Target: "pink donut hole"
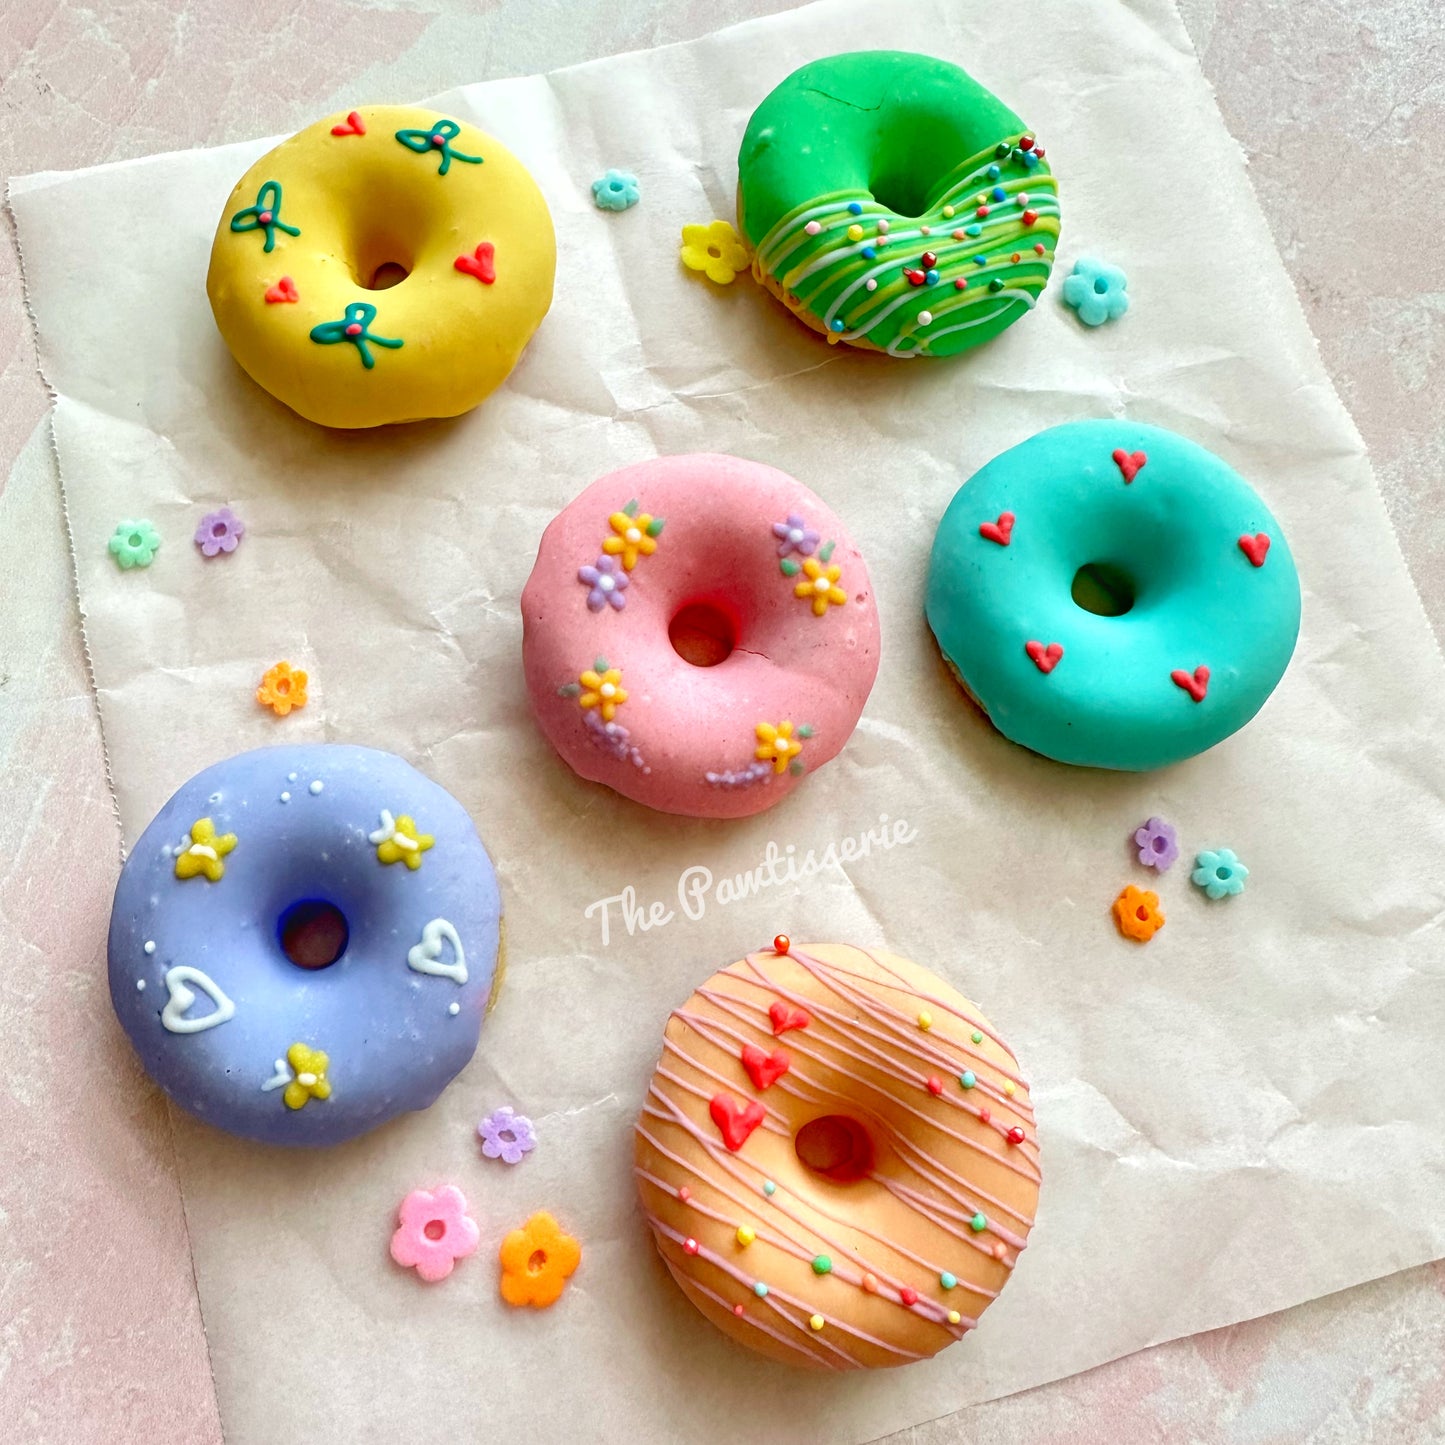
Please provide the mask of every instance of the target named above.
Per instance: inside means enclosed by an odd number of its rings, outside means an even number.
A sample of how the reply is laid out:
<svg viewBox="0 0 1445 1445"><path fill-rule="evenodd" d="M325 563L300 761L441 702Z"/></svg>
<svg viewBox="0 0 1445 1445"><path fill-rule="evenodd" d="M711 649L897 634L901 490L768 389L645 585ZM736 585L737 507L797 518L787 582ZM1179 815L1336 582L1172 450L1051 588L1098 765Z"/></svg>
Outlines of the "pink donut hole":
<svg viewBox="0 0 1445 1445"><path fill-rule="evenodd" d="M543 732L573 772L657 810L699 817L744 817L778 804L847 745L877 674L879 621L866 565L839 518L808 487L774 468L739 458L702 454L657 459L613 472L587 488L548 525L522 598L524 667L530 700ZM604 538L619 537L610 520L635 501L637 517L663 520L653 553L638 552L618 609L611 602L616 588L603 588L595 610L578 572L604 560L623 573L625 556L603 551ZM833 604L833 582L807 578L798 550L781 555L773 526L797 515L819 539L809 543L820 566L838 566L845 603ZM759 760L759 723L776 729L786 720L800 752ZM596 689L580 681L600 661L621 674L605 697L613 716L582 703ZM820 595L828 602L821 616L813 608ZM832 541L828 564L816 555Z"/></svg>

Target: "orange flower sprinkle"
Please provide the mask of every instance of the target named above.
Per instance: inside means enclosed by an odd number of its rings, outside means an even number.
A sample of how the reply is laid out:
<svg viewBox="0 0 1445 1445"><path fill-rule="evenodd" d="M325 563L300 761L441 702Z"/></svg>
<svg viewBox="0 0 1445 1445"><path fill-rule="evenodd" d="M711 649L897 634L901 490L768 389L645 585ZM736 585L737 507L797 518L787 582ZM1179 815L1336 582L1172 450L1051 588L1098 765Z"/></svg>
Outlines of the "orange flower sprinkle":
<svg viewBox="0 0 1445 1445"><path fill-rule="evenodd" d="M1157 893L1130 885L1124 888L1112 905L1119 930L1125 937L1146 943L1165 923L1165 917L1160 908Z"/></svg>
<svg viewBox="0 0 1445 1445"><path fill-rule="evenodd" d="M577 1240L565 1234L550 1213L537 1212L523 1226L508 1233L500 1248L501 1275L500 1288L503 1299L512 1306L549 1307L560 1298L567 1280L577 1268L581 1259L581 1248Z"/></svg>
<svg viewBox="0 0 1445 1445"><path fill-rule="evenodd" d="M300 708L306 706L308 675L305 671L293 670L289 662L284 660L274 665L265 673L256 693L257 702L264 706L272 708L277 716L286 716L294 708Z"/></svg>

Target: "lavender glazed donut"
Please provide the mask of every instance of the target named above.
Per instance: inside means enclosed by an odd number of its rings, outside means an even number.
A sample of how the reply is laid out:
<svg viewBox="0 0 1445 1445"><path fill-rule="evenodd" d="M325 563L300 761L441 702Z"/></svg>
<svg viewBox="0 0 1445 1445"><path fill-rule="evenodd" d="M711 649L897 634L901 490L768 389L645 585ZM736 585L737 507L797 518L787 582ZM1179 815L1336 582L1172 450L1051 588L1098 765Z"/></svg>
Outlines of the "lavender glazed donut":
<svg viewBox="0 0 1445 1445"><path fill-rule="evenodd" d="M117 884L109 932L109 980L113 1005L147 1072L183 1109L232 1134L278 1144L325 1146L357 1136L404 1112L428 1107L474 1054L497 968L501 905L494 869L466 811L451 795L396 756L369 748L324 744L259 749L216 764L183 784L138 839Z"/></svg>
<svg viewBox="0 0 1445 1445"><path fill-rule="evenodd" d="M658 459L618 470L592 484L547 527L522 598L524 667L529 695L543 731L573 771L648 806L687 816L741 818L779 803L810 772L836 756L852 733L877 674L880 626L864 561L836 516L807 487L772 467L732 457L701 454Z"/></svg>

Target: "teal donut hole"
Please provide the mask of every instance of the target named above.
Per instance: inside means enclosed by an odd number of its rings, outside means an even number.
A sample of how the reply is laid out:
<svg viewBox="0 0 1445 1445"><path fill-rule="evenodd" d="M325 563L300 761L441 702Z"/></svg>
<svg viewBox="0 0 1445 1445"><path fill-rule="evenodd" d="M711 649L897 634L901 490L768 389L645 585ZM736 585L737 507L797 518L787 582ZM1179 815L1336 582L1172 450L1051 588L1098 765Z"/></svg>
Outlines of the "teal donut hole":
<svg viewBox="0 0 1445 1445"><path fill-rule="evenodd" d="M348 944L350 929L344 914L334 905L322 899L302 899L292 904L282 912L277 924L277 937L282 952L290 962L301 968L313 971L328 967L341 958Z"/></svg>
<svg viewBox="0 0 1445 1445"><path fill-rule="evenodd" d="M1083 564L1076 572L1071 585L1071 596L1074 603L1084 611L1100 617L1117 617L1125 615L1132 609L1137 595L1137 587L1133 578L1125 569L1112 563L1100 561Z"/></svg>

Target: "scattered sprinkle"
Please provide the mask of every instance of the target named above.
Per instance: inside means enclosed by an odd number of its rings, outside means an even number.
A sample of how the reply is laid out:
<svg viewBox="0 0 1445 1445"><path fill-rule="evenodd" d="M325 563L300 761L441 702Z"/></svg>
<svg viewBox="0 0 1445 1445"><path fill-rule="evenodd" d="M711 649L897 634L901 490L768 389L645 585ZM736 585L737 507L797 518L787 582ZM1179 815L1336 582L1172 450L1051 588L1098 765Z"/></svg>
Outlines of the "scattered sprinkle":
<svg viewBox="0 0 1445 1445"><path fill-rule="evenodd" d="M689 1187L684 1185L679 1187L677 1191L677 1196L680 1201L684 1203L688 1202L691 1197L691 1191Z"/></svg>
<svg viewBox="0 0 1445 1445"><path fill-rule="evenodd" d="M448 1005L447 1011L449 1015L454 1016L458 1015L460 1011L460 1004L454 1001Z"/></svg>
<svg viewBox="0 0 1445 1445"><path fill-rule="evenodd" d="M862 239L864 233L861 224L854 223L848 227L846 232L847 238L851 241L856 242Z"/></svg>
<svg viewBox="0 0 1445 1445"><path fill-rule="evenodd" d="M694 1238L689 1236L683 1240L683 1248L685 1253L691 1256L697 1255L699 1248L698 1241Z"/></svg>
<svg viewBox="0 0 1445 1445"><path fill-rule="evenodd" d="M919 1028L925 1031L931 1029L933 1021L931 1014L926 1010L919 1013L917 1021Z"/></svg>
<svg viewBox="0 0 1445 1445"><path fill-rule="evenodd" d="M146 989L146 980L142 978L136 981L136 987L137 991L142 992Z"/></svg>
<svg viewBox="0 0 1445 1445"><path fill-rule="evenodd" d="M970 1220L970 1226L974 1232L983 1232L987 1227L987 1220L985 1216L982 1212L976 1212Z"/></svg>
<svg viewBox="0 0 1445 1445"><path fill-rule="evenodd" d="M847 209L851 215L857 215L861 214L862 210L861 202L853 201L848 203Z"/></svg>
<svg viewBox="0 0 1445 1445"><path fill-rule="evenodd" d="M975 1029L971 1034L971 1039L974 1044L981 1044L983 1041L983 1035L980 1031Z"/></svg>
<svg viewBox="0 0 1445 1445"><path fill-rule="evenodd" d="M947 1315L948 1324L956 1326L961 1323L961 1316L959 1312L955 1310L950 1310Z"/></svg>
<svg viewBox="0 0 1445 1445"><path fill-rule="evenodd" d="M294 708L303 708L307 701L308 674L304 671L292 668L288 661L282 660L266 671L256 692L256 700L260 705L271 708L277 716L284 717Z"/></svg>
<svg viewBox="0 0 1445 1445"><path fill-rule="evenodd" d="M766 1196L770 1197L774 1195L776 1188L775 1183L770 1180L765 1180L762 1186L763 1192Z"/></svg>
<svg viewBox="0 0 1445 1445"><path fill-rule="evenodd" d="M931 312L927 310L923 310L919 314L917 319L920 326L926 326L930 324L933 318Z"/></svg>
<svg viewBox="0 0 1445 1445"><path fill-rule="evenodd" d="M815 1332L820 1331L824 1328L825 1320L821 1315L816 1313L810 1316L809 1322L810 1326Z"/></svg>
<svg viewBox="0 0 1445 1445"><path fill-rule="evenodd" d="M746 1248L756 1239L756 1231L751 1225L743 1224L736 1229L736 1240L740 1246Z"/></svg>
<svg viewBox="0 0 1445 1445"><path fill-rule="evenodd" d="M805 233L811 236L817 236L821 231L821 224L816 220L810 220L804 227Z"/></svg>
<svg viewBox="0 0 1445 1445"><path fill-rule="evenodd" d="M889 234L890 224L886 218L880 218L877 224L877 228L878 234L883 235Z"/></svg>
<svg viewBox="0 0 1445 1445"><path fill-rule="evenodd" d="M876 1293L878 1288L878 1281L875 1275L871 1272L866 1272L862 1275L861 1284L861 1288L867 1293Z"/></svg>
<svg viewBox="0 0 1445 1445"><path fill-rule="evenodd" d="M206 558L212 558L220 554L229 554L235 551L245 533L244 523L227 506L204 515L194 534L194 541Z"/></svg>
<svg viewBox="0 0 1445 1445"><path fill-rule="evenodd" d="M972 1070L965 1070L960 1076L960 1083L963 1088L967 1090L975 1087L977 1081L976 1076Z"/></svg>
<svg viewBox="0 0 1445 1445"><path fill-rule="evenodd" d="M321 780L313 780L309 786L309 791L313 796L318 795L323 791L324 785Z"/></svg>
<svg viewBox="0 0 1445 1445"><path fill-rule="evenodd" d="M816 1275L824 1275L830 1273L832 1269L832 1260L826 1255L819 1255L814 1257L811 1263L813 1271Z"/></svg>
<svg viewBox="0 0 1445 1445"><path fill-rule="evenodd" d="M289 803L291 799L291 793L288 791L282 791L279 796L279 801L283 804Z"/></svg>
<svg viewBox="0 0 1445 1445"><path fill-rule="evenodd" d="M936 1076L929 1076L926 1081L926 1086L930 1092L936 1096L941 1094L943 1090L943 1085L941 1080Z"/></svg>
<svg viewBox="0 0 1445 1445"><path fill-rule="evenodd" d="M1018 1126L1013 1126L1008 1131L1006 1136L1007 1142L1011 1145L1018 1145L1024 1142L1025 1135L1023 1129Z"/></svg>
<svg viewBox="0 0 1445 1445"><path fill-rule="evenodd" d="M1013 1097L1016 1092L1016 1086L1011 1080L1005 1082L1003 1086L1003 1091L1006 1096Z"/></svg>
<svg viewBox="0 0 1445 1445"><path fill-rule="evenodd" d="M537 1137L534 1125L527 1117L518 1114L509 1106L501 1106L481 1121L476 1130L482 1141L482 1153L486 1158L499 1159L510 1166L520 1163L523 1157L537 1147Z"/></svg>
<svg viewBox="0 0 1445 1445"><path fill-rule="evenodd" d="M911 1307L916 1304L919 1297L917 1290L910 1286L903 1286L900 1290L900 1300L906 1306Z"/></svg>
<svg viewBox="0 0 1445 1445"><path fill-rule="evenodd" d="M595 206L600 209L615 212L624 211L637 203L640 198L640 188L636 175L616 169L608 169L603 175L592 183L591 190Z"/></svg>
<svg viewBox="0 0 1445 1445"><path fill-rule="evenodd" d="M955 1275L948 1271L943 1271L940 1275L940 1285L945 1290L952 1290L957 1284L957 1280Z"/></svg>
<svg viewBox="0 0 1445 1445"><path fill-rule="evenodd" d="M1131 885L1125 887L1114 901L1113 910L1119 932L1128 939L1147 943L1165 923L1165 917L1160 908L1158 895L1149 890L1142 890Z"/></svg>
<svg viewBox="0 0 1445 1445"><path fill-rule="evenodd" d="M753 1284L753 1293L760 1298L768 1296L769 1288L767 1284L760 1280Z"/></svg>
<svg viewBox="0 0 1445 1445"><path fill-rule="evenodd" d="M149 520L124 520L117 524L106 546L122 570L129 570L136 567L149 567L161 542L160 535Z"/></svg>
<svg viewBox="0 0 1445 1445"><path fill-rule="evenodd" d="M1196 858L1196 865L1191 875L1192 882L1204 891L1210 900L1217 900L1243 892L1249 870L1231 849L1223 848L1217 850L1200 852Z"/></svg>
<svg viewBox="0 0 1445 1445"><path fill-rule="evenodd" d="M154 954L156 950L156 943L152 940L147 940L143 946L143 952L148 955Z"/></svg>

